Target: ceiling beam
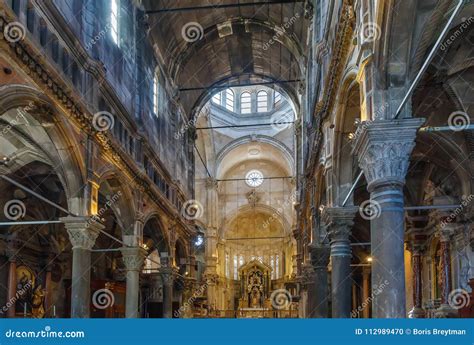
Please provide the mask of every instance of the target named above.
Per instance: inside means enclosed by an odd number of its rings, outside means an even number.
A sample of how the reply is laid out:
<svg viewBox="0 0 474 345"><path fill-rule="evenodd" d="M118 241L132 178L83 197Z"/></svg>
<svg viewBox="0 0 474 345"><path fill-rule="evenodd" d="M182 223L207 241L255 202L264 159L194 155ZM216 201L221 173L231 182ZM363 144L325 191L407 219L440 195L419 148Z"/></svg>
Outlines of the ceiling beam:
<svg viewBox="0 0 474 345"><path fill-rule="evenodd" d="M181 12L185 12L201 10L224 9L228 8L243 7L255 6L272 5L279 5L288 4L301 3L306 0L276 0L274 1L257 1L249 3L222 4L210 5L202 6L184 7L166 8L155 10L151 10L144 12L147 14L157 14L164 13Z"/></svg>
<svg viewBox="0 0 474 345"><path fill-rule="evenodd" d="M229 85L215 86L200 87L180 88L179 91L185 91L183 92L190 91L209 90L228 89L226 88L237 87L257 86L266 85L280 84L293 83L301 82L304 80L298 79L292 79L288 80L280 80L261 82L249 83L245 83Z"/></svg>

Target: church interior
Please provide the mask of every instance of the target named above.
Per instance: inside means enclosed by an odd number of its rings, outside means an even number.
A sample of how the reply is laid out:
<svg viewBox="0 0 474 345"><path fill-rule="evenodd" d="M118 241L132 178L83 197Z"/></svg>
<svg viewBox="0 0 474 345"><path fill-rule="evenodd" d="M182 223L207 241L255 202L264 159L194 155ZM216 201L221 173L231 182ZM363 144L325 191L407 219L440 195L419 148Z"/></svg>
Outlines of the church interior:
<svg viewBox="0 0 474 345"><path fill-rule="evenodd" d="M474 2L462 0L5 0L0 2L0 318L474 318Z"/></svg>

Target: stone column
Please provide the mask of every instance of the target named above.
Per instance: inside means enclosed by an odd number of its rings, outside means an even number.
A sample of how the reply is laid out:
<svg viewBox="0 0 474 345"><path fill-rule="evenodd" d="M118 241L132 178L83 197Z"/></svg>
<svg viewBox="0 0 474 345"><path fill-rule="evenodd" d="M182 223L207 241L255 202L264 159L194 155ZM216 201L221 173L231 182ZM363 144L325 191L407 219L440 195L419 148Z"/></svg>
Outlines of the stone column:
<svg viewBox="0 0 474 345"><path fill-rule="evenodd" d="M121 247L122 257L126 270L126 312L125 314L126 318L139 318L139 292L140 288L139 284L140 272L143 266L145 257L147 253L146 250L140 247Z"/></svg>
<svg viewBox="0 0 474 345"><path fill-rule="evenodd" d="M351 256L350 235L354 217L358 207L350 206L348 207L326 207L323 212L323 218L328 228L328 233L330 240L330 251L332 270L331 268L332 300L332 318L349 318L351 311L351 288L352 284L351 277Z"/></svg>
<svg viewBox="0 0 474 345"><path fill-rule="evenodd" d="M16 256L18 249L14 247L7 247L8 264L9 262L8 271L8 286L7 299L7 303L11 303L11 306L7 310L7 318L15 318L16 300L17 279L16 278Z"/></svg>
<svg viewBox="0 0 474 345"><path fill-rule="evenodd" d="M370 294L370 271L371 271L370 267L366 266L362 268L362 304L366 305L364 309L363 307L362 313L362 317L365 318L369 318L370 316L370 298L369 300Z"/></svg>
<svg viewBox="0 0 474 345"><path fill-rule="evenodd" d="M425 312L422 306L423 297L422 264L422 259L423 253L427 239L425 233L425 228L417 228L411 225L407 233L409 239L408 244L408 248L411 252L412 278L412 291L413 303L412 318L425 318Z"/></svg>
<svg viewBox="0 0 474 345"><path fill-rule="evenodd" d="M450 304L449 296L453 289L452 288L451 254L450 245L454 232L457 226L456 224L442 224L438 232L440 240L440 246L441 256L440 260L441 264L440 266L441 271L439 273L441 277L441 304L435 314L436 318L448 318L457 316L457 310L453 308Z"/></svg>
<svg viewBox="0 0 474 345"><path fill-rule="evenodd" d="M44 301L45 317L53 317L53 313L51 309L52 303L52 292L51 288L52 280L52 269L54 258L51 256L49 256L45 265L45 271L46 269L45 278L45 285L44 287L46 292L45 295Z"/></svg>
<svg viewBox="0 0 474 345"><path fill-rule="evenodd" d="M90 316L90 302L91 298L90 293L91 254L91 250L101 229L103 229L103 225L97 222L97 220L89 217L65 217L60 219L65 224L72 246L73 253L72 274L71 297L71 318L86 318Z"/></svg>
<svg viewBox="0 0 474 345"><path fill-rule="evenodd" d="M418 129L423 123L425 119L415 118L397 120L378 120L359 124L353 145L353 152L358 155L359 165L363 171L368 184L368 190L371 194L370 200L361 205L361 211L370 222L371 228L372 286L379 287L383 286L373 300L373 318L406 318L405 293L404 249L404 210L403 187L411 153L415 145L414 141Z"/></svg>
<svg viewBox="0 0 474 345"><path fill-rule="evenodd" d="M327 267L329 263L330 248L328 246L320 245L309 245L311 261L314 272L314 281L312 287L312 291L309 292L310 296L309 311L307 316L310 318L328 318L328 299L329 295L328 286L328 271Z"/></svg>
<svg viewBox="0 0 474 345"><path fill-rule="evenodd" d="M172 308L173 296L174 274L174 270L169 263L167 258L161 258L162 263L163 265L160 269L160 274L162 279L163 285L163 318L172 318Z"/></svg>

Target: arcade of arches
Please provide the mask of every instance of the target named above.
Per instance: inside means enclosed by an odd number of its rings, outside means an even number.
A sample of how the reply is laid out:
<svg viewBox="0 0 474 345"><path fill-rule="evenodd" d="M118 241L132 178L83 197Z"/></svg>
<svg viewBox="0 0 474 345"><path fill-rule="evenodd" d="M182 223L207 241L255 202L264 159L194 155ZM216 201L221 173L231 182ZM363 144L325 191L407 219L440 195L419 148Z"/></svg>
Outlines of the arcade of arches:
<svg viewBox="0 0 474 345"><path fill-rule="evenodd" d="M163 1L141 0L7 0L0 3L0 305L0 317L259 318L419 318L474 317L474 172L474 2L455 0L284 0Z"/></svg>

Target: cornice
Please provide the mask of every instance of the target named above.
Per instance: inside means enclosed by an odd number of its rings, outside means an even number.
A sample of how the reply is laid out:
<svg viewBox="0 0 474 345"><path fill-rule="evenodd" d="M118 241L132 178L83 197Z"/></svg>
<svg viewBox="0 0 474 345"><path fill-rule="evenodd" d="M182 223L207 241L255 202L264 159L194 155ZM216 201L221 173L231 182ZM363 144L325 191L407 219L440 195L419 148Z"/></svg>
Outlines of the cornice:
<svg viewBox="0 0 474 345"><path fill-rule="evenodd" d="M110 133L97 131L92 125L93 121L93 115L88 109L85 103L71 91L67 84L49 64L45 57L29 39L28 35L21 41L12 43L7 41L4 35L0 35L0 45L3 49L24 71L50 99L55 101L59 105L67 119L79 128L84 134L89 135L98 143L104 153L131 181L138 189L146 193L157 206L169 216L179 221L184 227L188 226L183 223L179 216L178 210L174 210L174 206L163 196L149 187L155 185L149 181L148 176L139 169L129 154L124 152ZM4 11L0 16L0 32L4 31L5 26L14 19L7 19L8 15Z"/></svg>
<svg viewBox="0 0 474 345"><path fill-rule="evenodd" d="M310 149L308 162L306 171L308 176L312 176L319 160L319 156L322 145L322 126L323 120L330 114L333 109L339 86L344 71L345 63L348 57L349 50L352 40L355 24L355 18L352 7L347 0L344 0L343 7L337 30L337 36L333 46L334 47L328 71L330 71L326 79L324 89L324 93L321 101L316 104L313 114L316 119L315 126L317 129L312 142L309 143Z"/></svg>

